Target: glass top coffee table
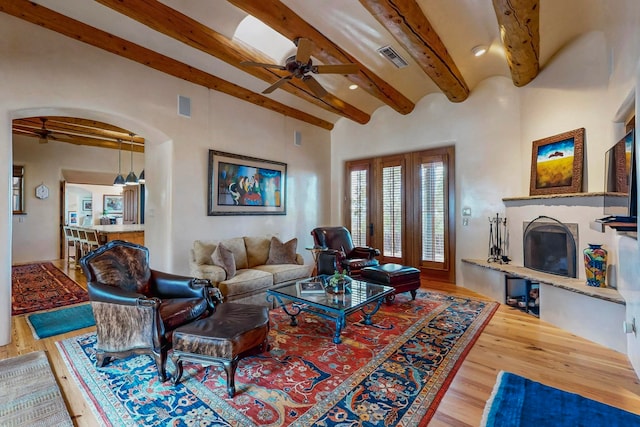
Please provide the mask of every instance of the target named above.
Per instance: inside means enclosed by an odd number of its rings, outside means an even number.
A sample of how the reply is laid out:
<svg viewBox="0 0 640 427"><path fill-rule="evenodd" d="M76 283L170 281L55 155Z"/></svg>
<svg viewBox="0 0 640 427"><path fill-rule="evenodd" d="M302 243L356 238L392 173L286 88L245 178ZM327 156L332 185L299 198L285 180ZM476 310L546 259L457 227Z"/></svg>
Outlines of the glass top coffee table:
<svg viewBox="0 0 640 427"><path fill-rule="evenodd" d="M297 326L296 316L304 311L334 321L336 326L333 342L337 344L341 342L341 331L346 325L346 316L361 310L364 315L364 324L369 325L373 324L371 318L379 309L384 298L394 293L394 287L385 286L354 279L351 284L350 292L339 294L331 294L325 291L322 286L332 276L322 275L303 280L288 282L281 286L267 291L267 299L271 301L275 300L291 318L291 326ZM284 300L293 301L290 306L285 305Z"/></svg>

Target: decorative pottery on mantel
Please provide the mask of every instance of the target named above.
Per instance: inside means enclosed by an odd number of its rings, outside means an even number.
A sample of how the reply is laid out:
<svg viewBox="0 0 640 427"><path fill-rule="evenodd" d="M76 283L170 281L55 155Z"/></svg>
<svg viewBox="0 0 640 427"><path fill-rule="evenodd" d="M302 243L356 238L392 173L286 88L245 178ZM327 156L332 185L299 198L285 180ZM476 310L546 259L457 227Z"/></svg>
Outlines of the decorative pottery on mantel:
<svg viewBox="0 0 640 427"><path fill-rule="evenodd" d="M590 247L584 249L584 260L587 282L587 286L598 287L606 287L607 255L607 251L599 244L588 244Z"/></svg>

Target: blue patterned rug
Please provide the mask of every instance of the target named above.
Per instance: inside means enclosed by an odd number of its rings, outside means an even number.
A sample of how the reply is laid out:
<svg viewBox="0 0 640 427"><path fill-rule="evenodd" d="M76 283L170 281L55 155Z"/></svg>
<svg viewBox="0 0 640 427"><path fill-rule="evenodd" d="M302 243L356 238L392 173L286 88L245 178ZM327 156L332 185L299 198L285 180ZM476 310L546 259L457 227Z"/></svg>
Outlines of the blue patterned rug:
<svg viewBox="0 0 640 427"><path fill-rule="evenodd" d="M561 427L623 427L640 426L640 416L622 410L575 394L563 391L519 376L514 374L502 371L499 375L491 397L487 403L483 416L482 426L491 427L542 427L546 426Z"/></svg>
<svg viewBox="0 0 640 427"><path fill-rule="evenodd" d="M360 313L351 314L342 335L342 344L331 342L335 324L312 314L299 314L297 327L289 326L290 318L280 309L270 311L270 352L240 360L236 374L236 396L228 399L224 372L218 367L184 363L185 375L177 386L159 382L155 365L149 356L136 356L114 361L98 371L95 366L95 334L85 334L58 342L59 351L98 419L107 426L251 426L258 425L281 426L344 426L387 425L414 426L427 425L464 358L499 305L494 302L449 296L441 293L420 291L416 301L411 301L407 294L398 295L393 305L383 305L373 318L374 325L363 325Z"/></svg>

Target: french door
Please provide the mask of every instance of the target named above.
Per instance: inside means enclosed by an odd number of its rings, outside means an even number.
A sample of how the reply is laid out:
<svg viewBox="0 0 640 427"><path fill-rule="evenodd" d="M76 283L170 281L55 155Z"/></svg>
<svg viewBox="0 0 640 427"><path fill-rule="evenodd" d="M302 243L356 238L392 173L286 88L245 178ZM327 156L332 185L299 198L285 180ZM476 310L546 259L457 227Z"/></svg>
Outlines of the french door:
<svg viewBox="0 0 640 427"><path fill-rule="evenodd" d="M417 152L346 162L345 220L356 245L368 245L381 249L381 263L396 263L418 267L431 278L455 283L455 263L454 166L454 146Z"/></svg>

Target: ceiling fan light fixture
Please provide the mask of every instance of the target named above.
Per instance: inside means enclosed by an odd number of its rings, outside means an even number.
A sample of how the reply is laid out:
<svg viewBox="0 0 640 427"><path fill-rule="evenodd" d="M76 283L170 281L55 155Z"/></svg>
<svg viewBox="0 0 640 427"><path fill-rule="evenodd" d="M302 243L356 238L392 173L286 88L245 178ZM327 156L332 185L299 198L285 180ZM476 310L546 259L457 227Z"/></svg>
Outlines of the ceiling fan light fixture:
<svg viewBox="0 0 640 427"><path fill-rule="evenodd" d="M487 52L488 49L487 46L483 45L477 45L472 48L471 51L475 57L479 57L483 55Z"/></svg>

